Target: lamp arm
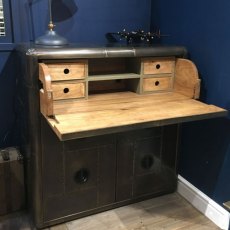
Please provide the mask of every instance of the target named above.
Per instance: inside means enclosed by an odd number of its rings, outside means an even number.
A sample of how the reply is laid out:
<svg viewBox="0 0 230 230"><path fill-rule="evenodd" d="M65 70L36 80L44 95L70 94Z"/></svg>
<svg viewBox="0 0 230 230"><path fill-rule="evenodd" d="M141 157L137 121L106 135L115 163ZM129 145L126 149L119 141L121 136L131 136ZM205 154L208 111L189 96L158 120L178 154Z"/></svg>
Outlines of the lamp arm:
<svg viewBox="0 0 230 230"><path fill-rule="evenodd" d="M52 15L52 10L51 6L52 4L52 0L49 0L49 12L50 22L53 22Z"/></svg>
<svg viewBox="0 0 230 230"><path fill-rule="evenodd" d="M50 20L48 25L48 29L51 31L53 31L53 29L55 25L53 24L52 11L51 4L52 6L52 0L48 0L49 4L49 18Z"/></svg>

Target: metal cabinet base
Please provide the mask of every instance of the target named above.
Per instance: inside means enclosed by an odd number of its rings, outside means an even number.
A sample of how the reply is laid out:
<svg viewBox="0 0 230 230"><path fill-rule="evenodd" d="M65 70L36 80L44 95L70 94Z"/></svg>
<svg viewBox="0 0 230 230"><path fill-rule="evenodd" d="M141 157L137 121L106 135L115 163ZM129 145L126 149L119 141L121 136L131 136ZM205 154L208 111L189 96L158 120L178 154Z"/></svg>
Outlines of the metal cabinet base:
<svg viewBox="0 0 230 230"><path fill-rule="evenodd" d="M37 172L33 175L32 188L36 194L33 205L35 220L37 227L44 227L78 218L131 203L175 191L177 182L177 170L176 172L177 160L178 125L153 128L93 137L72 140L60 142L45 120L41 117L41 150L39 158L41 166Z"/></svg>

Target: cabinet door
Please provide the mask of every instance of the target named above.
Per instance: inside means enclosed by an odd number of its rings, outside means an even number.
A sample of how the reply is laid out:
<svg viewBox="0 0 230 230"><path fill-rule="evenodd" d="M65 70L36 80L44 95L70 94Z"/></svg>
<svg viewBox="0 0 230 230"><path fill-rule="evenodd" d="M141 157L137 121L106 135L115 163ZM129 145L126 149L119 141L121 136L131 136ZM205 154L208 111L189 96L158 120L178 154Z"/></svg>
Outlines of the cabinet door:
<svg viewBox="0 0 230 230"><path fill-rule="evenodd" d="M118 139L117 150L117 189L116 187L117 194L116 199L119 201L136 198L149 195L165 193L174 191L176 187L176 164L177 142L177 125L172 126L160 127L133 132L129 132L119 135Z"/></svg>
<svg viewBox="0 0 230 230"><path fill-rule="evenodd" d="M115 202L115 172L116 156L115 137L109 135L104 137L87 138L74 140L61 143L59 140L54 141L54 137L46 136L47 141L44 142L43 161L43 186L44 208L44 220L49 221L53 219L64 217L68 215L75 214L86 211Z"/></svg>

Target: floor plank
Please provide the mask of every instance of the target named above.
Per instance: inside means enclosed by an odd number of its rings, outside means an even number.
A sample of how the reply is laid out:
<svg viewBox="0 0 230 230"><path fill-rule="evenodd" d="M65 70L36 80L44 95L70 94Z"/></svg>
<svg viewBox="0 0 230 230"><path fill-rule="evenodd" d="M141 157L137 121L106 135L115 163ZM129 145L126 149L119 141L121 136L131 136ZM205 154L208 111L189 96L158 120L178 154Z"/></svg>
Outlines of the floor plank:
<svg viewBox="0 0 230 230"><path fill-rule="evenodd" d="M122 207L112 210L90 216L69 222L48 228L44 230L211 230L220 229L193 207L177 193L174 193L148 200ZM0 217L0 230L34 230L36 229L26 213L18 213L8 216Z"/></svg>

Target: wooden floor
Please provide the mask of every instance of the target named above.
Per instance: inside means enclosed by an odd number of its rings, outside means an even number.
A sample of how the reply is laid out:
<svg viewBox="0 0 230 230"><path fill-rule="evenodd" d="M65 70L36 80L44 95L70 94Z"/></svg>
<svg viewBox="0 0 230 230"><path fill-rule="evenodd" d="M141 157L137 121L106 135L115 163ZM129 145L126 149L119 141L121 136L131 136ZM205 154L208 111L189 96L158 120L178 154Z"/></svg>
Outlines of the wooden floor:
<svg viewBox="0 0 230 230"><path fill-rule="evenodd" d="M207 230L220 229L194 208L185 200L181 196L176 193L174 193L134 204L126 206L109 211L76 220L63 224L48 228L45 230L185 230ZM36 229L32 224L30 220L26 214L18 213L10 216L0 217L0 230L32 230Z"/></svg>

